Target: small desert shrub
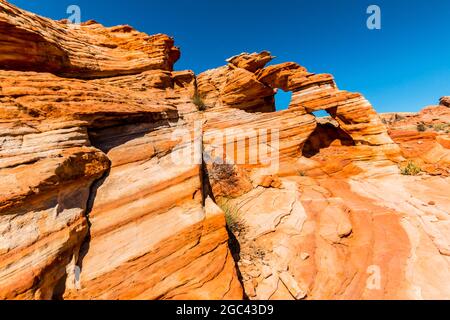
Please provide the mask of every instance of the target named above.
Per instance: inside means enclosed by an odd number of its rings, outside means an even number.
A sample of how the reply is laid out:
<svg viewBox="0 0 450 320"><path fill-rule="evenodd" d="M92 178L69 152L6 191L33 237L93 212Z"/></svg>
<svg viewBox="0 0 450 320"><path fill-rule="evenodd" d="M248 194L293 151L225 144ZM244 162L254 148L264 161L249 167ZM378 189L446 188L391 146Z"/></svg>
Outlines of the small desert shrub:
<svg viewBox="0 0 450 320"><path fill-rule="evenodd" d="M198 91L197 90L192 98L192 102L197 106L198 111L204 111L208 108L207 107Z"/></svg>
<svg viewBox="0 0 450 320"><path fill-rule="evenodd" d="M417 175L422 171L421 168L412 161L409 161L407 165L405 167L401 168L401 174L404 175L411 175L413 176Z"/></svg>
<svg viewBox="0 0 450 320"><path fill-rule="evenodd" d="M238 208L230 203L228 200L223 200L219 202L219 205L224 212L225 214L225 218L227 226L229 230L230 231L234 233L242 231L244 228L242 222L240 218L240 214Z"/></svg>
<svg viewBox="0 0 450 320"><path fill-rule="evenodd" d="M433 127L435 131L444 131L446 129L447 125L442 123L437 123L439 124L434 124Z"/></svg>
<svg viewBox="0 0 450 320"><path fill-rule="evenodd" d="M307 176L306 172L301 170L299 170L298 173L299 176L303 177Z"/></svg>
<svg viewBox="0 0 450 320"><path fill-rule="evenodd" d="M425 132L427 129L428 128L424 125L426 124L420 123L417 125L417 131L421 132Z"/></svg>
<svg viewBox="0 0 450 320"><path fill-rule="evenodd" d="M241 224L239 220L239 217L238 212L234 211L234 209L230 208L225 211L225 216L227 225L231 232L236 233L234 232L239 232L241 229Z"/></svg>

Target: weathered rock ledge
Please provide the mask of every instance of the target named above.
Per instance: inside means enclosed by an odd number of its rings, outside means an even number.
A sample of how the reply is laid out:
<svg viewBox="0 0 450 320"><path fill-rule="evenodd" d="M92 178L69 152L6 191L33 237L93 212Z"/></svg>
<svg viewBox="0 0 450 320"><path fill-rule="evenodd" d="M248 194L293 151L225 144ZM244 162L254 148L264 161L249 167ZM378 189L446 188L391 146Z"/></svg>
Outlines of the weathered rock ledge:
<svg viewBox="0 0 450 320"><path fill-rule="evenodd" d="M398 116L379 116L363 95L339 90L331 74L314 74L294 62L268 66L273 56L268 52L240 54L227 60L227 65L196 75L190 71L172 71L181 54L170 37L163 35L148 36L128 26L106 28L93 21L76 27L37 16L0 0L0 194L0 299L450 299L449 179L450 147L448 133L436 129L450 122L445 104L399 120ZM293 91L293 98L288 110L276 111L275 90ZM411 161L421 166L421 172L411 176L404 166ZM330 117L318 119L314 113L326 109ZM429 126L425 133L416 131L419 122Z"/></svg>

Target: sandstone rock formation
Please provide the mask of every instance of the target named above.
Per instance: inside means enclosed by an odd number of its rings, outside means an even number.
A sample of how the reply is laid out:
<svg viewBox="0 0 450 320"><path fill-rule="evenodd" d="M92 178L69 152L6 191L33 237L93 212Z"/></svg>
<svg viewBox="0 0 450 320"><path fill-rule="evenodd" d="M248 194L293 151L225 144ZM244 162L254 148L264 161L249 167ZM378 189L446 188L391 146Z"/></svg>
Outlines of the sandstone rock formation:
<svg viewBox="0 0 450 320"><path fill-rule="evenodd" d="M171 39L165 35L147 36L128 27L105 28L98 24L84 25L75 30L66 25L36 16L2 2L0 19L2 43L0 58L1 73L0 98L0 174L2 178L0 205L0 299L80 299L180 298L203 299L242 298L242 290L227 242L228 236L222 211L209 200L203 199L201 183L201 162L174 166L171 160L173 154L200 143L192 137L181 143L181 136L175 134L177 130L194 131L182 116L197 110L191 101L195 80L192 72L171 72L172 66L178 55ZM31 45L31 54L23 49ZM79 78L99 78L86 81ZM90 52L83 52L88 45Z"/></svg>
<svg viewBox="0 0 450 320"><path fill-rule="evenodd" d="M450 107L450 97L448 96L444 96L446 97L442 97L440 100L440 105L447 107Z"/></svg>
<svg viewBox="0 0 450 320"><path fill-rule="evenodd" d="M92 21L77 27L43 18L0 0L0 87L0 299L419 299L450 299L449 179L450 139L444 128L450 121L447 106L430 108L417 115L378 115L363 95L339 90L331 74L313 74L294 62L267 65L273 58L269 52L240 54L227 60L227 65L196 75L190 71L173 71L173 65L180 55L172 39L164 35L149 36L126 26L106 28ZM293 96L289 109L276 112L275 90L293 91ZM421 167L421 174L407 176L404 166L412 161ZM317 119L313 112L325 109L331 116ZM428 128L418 133L419 123Z"/></svg>
<svg viewBox="0 0 450 320"><path fill-rule="evenodd" d="M199 92L213 108L204 115L208 118L207 127L240 128L251 116L258 129L267 125L257 118L265 118L268 113L247 114L255 108L247 108L247 101L257 101L257 90L263 82L268 88L294 91L289 110L269 114L271 128L280 130L280 165L270 176L280 177L275 185L260 182L267 179L258 172L260 166L248 164L229 169L235 179L229 182L215 178L222 168L213 165L208 171L214 195L227 214L234 217L238 264L247 298L254 299L425 299L448 297L450 288L445 278L449 276L447 226L449 205L445 189L434 189L437 185L449 183L444 178L426 179L400 176L399 170L406 156L391 139L381 120L371 106L361 95L339 91L330 75L314 75L294 63L266 67L253 68L256 77L234 64L198 75ZM427 279L427 268L432 266L419 257L423 254L442 268L436 276L439 280ZM218 150L221 145L210 141L215 137L206 129L204 136L205 150ZM292 117L298 115L295 121L304 129L290 136L290 123L277 117ZM314 119L311 112L326 109L330 114L329 119ZM233 101L224 88L234 86L240 91ZM266 99L263 107L256 109L261 112L274 109L273 101ZM242 91L241 73L246 73L251 80ZM232 187L244 185L246 181L252 181L253 189L239 187L241 195ZM252 137L237 133L237 144L247 138ZM244 62L257 55L242 54ZM247 113L240 111L230 111L229 108L244 109ZM314 125L309 126L306 120L313 121ZM430 220L430 214L440 216ZM230 61L240 61L237 56ZM235 123L230 123L233 113ZM445 169L440 162L438 168Z"/></svg>
<svg viewBox="0 0 450 320"><path fill-rule="evenodd" d="M2 69L28 71L49 72L65 76L79 78L87 78L106 77L127 74L134 74L144 71L157 69L170 71L180 55L179 51L174 45L174 40L165 35L157 35L151 36L138 32L129 26L121 26L106 28L93 21L77 26L70 26L64 21L58 22L31 14L5 2L0 2L0 40L2 44L0 51L0 62Z"/></svg>
<svg viewBox="0 0 450 320"><path fill-rule="evenodd" d="M288 109L294 109L306 114L321 110L327 110L338 123L340 128L350 135L356 144L379 145L392 144L385 127L370 104L362 95L339 90L336 85L332 76L327 74L315 74L308 72L305 68L293 63L285 63L264 68L265 64L272 58L265 52L258 54L245 54L229 59L230 65L202 73L198 77L198 89L200 96L204 98L207 105L228 107L241 109L250 112L255 111L266 112L275 110L273 95L276 89L293 92L292 101Z"/></svg>
<svg viewBox="0 0 450 320"><path fill-rule="evenodd" d="M450 176L450 170L450 109L443 106L430 106L425 108L418 113L402 114L387 114L383 115L384 121L388 124L390 135L401 148L402 155L410 161L416 163L424 171L432 175L439 175Z"/></svg>

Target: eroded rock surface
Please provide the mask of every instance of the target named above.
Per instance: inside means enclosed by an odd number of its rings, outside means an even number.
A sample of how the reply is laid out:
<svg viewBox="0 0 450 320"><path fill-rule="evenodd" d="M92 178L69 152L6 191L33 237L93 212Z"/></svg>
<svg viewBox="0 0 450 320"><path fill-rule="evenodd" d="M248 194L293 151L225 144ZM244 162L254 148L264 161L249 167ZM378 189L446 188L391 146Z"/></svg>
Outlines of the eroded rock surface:
<svg viewBox="0 0 450 320"><path fill-rule="evenodd" d="M441 105L439 106L430 106L425 108L418 113L406 114L386 114L382 116L389 128L390 135L396 143L400 146L402 154L407 160L406 162L414 163L421 170L432 175L437 175L450 176L450 109Z"/></svg>
<svg viewBox="0 0 450 320"><path fill-rule="evenodd" d="M435 186L448 184L447 178L426 176L408 177L400 174L403 164L412 158L405 150L403 142L397 147L399 133L388 130L371 106L361 95L338 90L331 75L313 75L304 68L292 62L263 68L260 64L256 73L258 81L269 87L293 92L292 102L288 110L271 114L270 127L285 135L280 140L280 165L269 174L261 177L261 163L243 165L228 169L241 179L230 184L235 186L248 180L252 182L253 188L241 189L241 194L217 179L210 179L214 194L228 215L232 216L233 231L239 246L234 251L247 297L251 299L435 299L449 296L447 247L449 242L447 235L449 205L443 189L430 190ZM206 83L235 83L238 91L240 86L239 78L234 78L223 68L234 69L236 64L202 73L199 90L215 107L247 109L223 99L224 91L209 91ZM221 111L221 120L213 120L213 110L205 114L209 118L208 127L229 127L232 111ZM427 156L434 161L436 167L443 172L445 158L435 152L444 145L440 145ZM305 130L295 132L293 140L287 133L291 130L287 120L297 114L301 116L295 121ZM212 142L214 136L206 129L204 141L206 149L220 150L220 144ZM264 117L265 113L241 116L242 111L238 111L233 128L240 128L247 117ZM428 258L442 268L428 280ZM331 114L328 118L314 119L311 113L318 110L326 110ZM252 100L253 90L243 94L236 101ZM432 116L435 122L448 123L445 117ZM242 133L237 138L237 145L249 137ZM307 127L306 119L315 124ZM411 141L418 142L418 137L411 137ZM226 157L233 157L233 153L226 153ZM210 171L215 178L214 166ZM291 148L283 147L290 142ZM437 214L440 218L429 218ZM244 55L244 62L250 58ZM259 129L266 124L258 124ZM250 146L248 153L253 154Z"/></svg>
<svg viewBox="0 0 450 320"><path fill-rule="evenodd" d="M38 16L20 9L2 0L0 4L0 40L3 44L0 48L0 62L2 69L28 71L49 72L71 77L82 78L108 77L157 69L170 71L180 55L179 51L174 45L174 40L165 35L148 36L135 30L129 26L121 26L106 28L93 21L79 25L69 25L64 21L59 22Z"/></svg>
<svg viewBox="0 0 450 320"><path fill-rule="evenodd" d="M190 71L173 71L173 65L180 55L171 38L164 35L149 36L126 26L106 28L92 21L78 27L36 16L0 0L0 104L0 299L446 299L450 299L449 166L448 108L443 97L440 107L427 108L419 114L379 116L363 95L339 90L331 74L314 74L294 62L268 65L273 58L269 52L240 54L227 60L228 65L196 75ZM294 92L289 109L276 112L274 96L277 90ZM331 116L317 119L312 112L325 109ZM410 162L421 168L417 172Z"/></svg>
<svg viewBox="0 0 450 320"><path fill-rule="evenodd" d="M195 89L195 77L191 71L171 72L172 66L179 56L170 38L164 35L148 36L127 27L106 28L94 23L85 24L78 29L27 13L2 1L0 38L7 44L0 49L1 82L0 87L0 173L2 177L0 205L0 299L157 299L207 299L242 298L242 289L227 243L228 239L223 212L203 196L202 187L201 153L197 162L173 165L173 154L185 151L194 154L195 146L201 146L201 138L189 137L195 128L186 119L197 110L191 99ZM28 45L32 50L21 56ZM77 78L99 78L81 81ZM89 46L89 54L83 51Z"/></svg>

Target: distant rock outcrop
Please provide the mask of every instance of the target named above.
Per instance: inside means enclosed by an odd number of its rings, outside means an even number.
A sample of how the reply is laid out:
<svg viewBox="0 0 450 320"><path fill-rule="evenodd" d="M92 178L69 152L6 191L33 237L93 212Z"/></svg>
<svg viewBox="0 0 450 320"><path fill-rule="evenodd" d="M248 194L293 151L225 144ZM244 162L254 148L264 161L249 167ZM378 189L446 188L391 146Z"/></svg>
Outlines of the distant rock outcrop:
<svg viewBox="0 0 450 320"><path fill-rule="evenodd" d="M443 96L440 100L440 105L447 107L450 107L450 97L448 96L444 97Z"/></svg>
<svg viewBox="0 0 450 320"><path fill-rule="evenodd" d="M418 113L395 113L381 115L386 123L387 123L391 136L396 143L400 146L402 154L409 161L414 161L424 171L432 175L437 175L450 176L450 109L441 105L426 107Z"/></svg>

